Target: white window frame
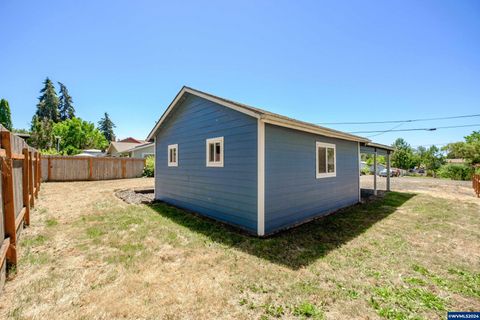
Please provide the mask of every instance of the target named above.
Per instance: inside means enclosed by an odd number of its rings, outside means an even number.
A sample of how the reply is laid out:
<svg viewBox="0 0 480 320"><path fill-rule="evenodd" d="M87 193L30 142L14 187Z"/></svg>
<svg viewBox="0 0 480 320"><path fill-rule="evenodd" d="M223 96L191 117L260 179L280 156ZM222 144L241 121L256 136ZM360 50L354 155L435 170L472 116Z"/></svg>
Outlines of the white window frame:
<svg viewBox="0 0 480 320"><path fill-rule="evenodd" d="M218 137L214 138L206 139L206 166L209 167L224 167L224 137ZM209 161L209 145L213 143L220 143L220 161Z"/></svg>
<svg viewBox="0 0 480 320"><path fill-rule="evenodd" d="M336 162L336 145L334 144L321 142L317 141L316 143L316 147L315 151L316 155L316 178L319 179L321 178L336 177L336 171L337 167ZM328 148L333 148L334 152L334 172L331 172L319 173L319 164L318 166L319 160L319 147ZM326 167L327 172L328 170L328 150L326 150L325 155Z"/></svg>
<svg viewBox="0 0 480 320"><path fill-rule="evenodd" d="M167 158L168 166L171 167L178 167L179 152L178 148L178 144L171 144L173 145L168 145ZM171 162L170 159L170 153L172 149L175 149L176 151L176 161Z"/></svg>

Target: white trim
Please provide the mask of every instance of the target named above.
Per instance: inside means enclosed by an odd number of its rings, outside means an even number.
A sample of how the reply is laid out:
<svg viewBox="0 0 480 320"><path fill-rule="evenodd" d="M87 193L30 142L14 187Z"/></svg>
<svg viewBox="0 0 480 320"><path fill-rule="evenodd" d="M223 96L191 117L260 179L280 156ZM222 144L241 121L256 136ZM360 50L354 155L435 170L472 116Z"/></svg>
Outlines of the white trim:
<svg viewBox="0 0 480 320"><path fill-rule="evenodd" d="M179 154L178 149L178 144L171 144L173 145L168 145L167 152L167 157L168 167L178 167ZM175 161L170 162L170 151L174 149L175 151Z"/></svg>
<svg viewBox="0 0 480 320"><path fill-rule="evenodd" d="M206 139L206 167L224 167L224 137L215 137L217 138L212 138ZM210 144L214 144L216 143L220 143L220 160L219 162L215 161L210 161L209 158L209 146Z"/></svg>
<svg viewBox="0 0 480 320"><path fill-rule="evenodd" d="M167 109L156 124L148 136L146 140L149 141L151 140L160 126L166 118L171 111L184 95L185 93L189 93L208 100L240 112L251 116L256 118L260 118L260 115L248 109L240 107L234 104L229 102L192 89L187 87L183 87L170 104Z"/></svg>
<svg viewBox="0 0 480 320"><path fill-rule="evenodd" d="M315 151L316 155L316 178L319 179L321 178L336 177L336 168L337 170L336 161L336 145L334 144L321 142L317 141L316 143L316 147ZM319 147L322 147L327 149L325 153L325 158L326 164L325 162L327 172L325 173L319 173L318 158L318 151ZM334 151L334 172L328 172L328 148L333 149Z"/></svg>
<svg viewBox="0 0 480 320"><path fill-rule="evenodd" d="M258 119L257 136L257 232L259 236L263 236L265 233L265 123L260 119Z"/></svg>
<svg viewBox="0 0 480 320"><path fill-rule="evenodd" d="M361 157L360 146L360 142L358 142L358 202L361 202Z"/></svg>

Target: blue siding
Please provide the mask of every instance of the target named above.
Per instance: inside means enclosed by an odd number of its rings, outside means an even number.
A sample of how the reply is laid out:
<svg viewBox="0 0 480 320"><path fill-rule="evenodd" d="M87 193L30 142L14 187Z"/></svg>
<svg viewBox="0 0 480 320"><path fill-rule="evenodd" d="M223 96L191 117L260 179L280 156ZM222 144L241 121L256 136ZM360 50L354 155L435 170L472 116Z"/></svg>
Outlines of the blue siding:
<svg viewBox="0 0 480 320"><path fill-rule="evenodd" d="M317 216L323 215L358 202L359 174L358 143L354 142L325 137L267 124L265 129L265 230L267 234L302 222ZM316 179L316 141L336 144L336 177Z"/></svg>
<svg viewBox="0 0 480 320"><path fill-rule="evenodd" d="M172 204L243 228L255 233L257 228L257 119L239 112L192 95L187 95L186 99L177 106L162 125L156 137L155 198ZM224 168L206 167L206 139L224 136ZM169 144L178 144L178 167L167 167L167 148Z"/></svg>

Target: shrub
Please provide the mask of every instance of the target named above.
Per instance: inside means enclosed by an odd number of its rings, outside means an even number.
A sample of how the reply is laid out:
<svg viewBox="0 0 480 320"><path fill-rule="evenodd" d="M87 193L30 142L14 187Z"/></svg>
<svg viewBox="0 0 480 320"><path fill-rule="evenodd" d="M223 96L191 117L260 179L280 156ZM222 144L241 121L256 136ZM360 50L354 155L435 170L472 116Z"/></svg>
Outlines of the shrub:
<svg viewBox="0 0 480 320"><path fill-rule="evenodd" d="M150 156L146 158L146 163L143 171L143 175L147 177L153 177L154 175L155 160L153 156Z"/></svg>
<svg viewBox="0 0 480 320"><path fill-rule="evenodd" d="M365 167L361 169L361 173L365 175L367 175L371 174L370 168L369 166L365 166Z"/></svg>
<svg viewBox="0 0 480 320"><path fill-rule="evenodd" d="M438 171L438 175L441 177L445 178L449 178L453 180L470 180L473 172L473 170L471 167L461 164L444 164Z"/></svg>

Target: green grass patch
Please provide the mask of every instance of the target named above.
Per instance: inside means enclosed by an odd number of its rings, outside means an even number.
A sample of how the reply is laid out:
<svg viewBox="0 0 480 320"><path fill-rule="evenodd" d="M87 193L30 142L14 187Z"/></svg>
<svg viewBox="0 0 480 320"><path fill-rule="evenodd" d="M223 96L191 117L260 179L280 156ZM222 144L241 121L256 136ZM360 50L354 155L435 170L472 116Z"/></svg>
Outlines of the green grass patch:
<svg viewBox="0 0 480 320"><path fill-rule="evenodd" d="M57 225L58 225L58 221L56 219L50 218L51 219L47 219L45 222L46 226L49 227L53 227Z"/></svg>
<svg viewBox="0 0 480 320"><path fill-rule="evenodd" d="M388 287L380 287L373 289L373 294L370 300L370 305L377 311L378 315L387 319L412 319L411 315L419 314L423 310L446 311L446 301L428 290L421 288L411 288L387 286ZM421 319L420 316L414 319Z"/></svg>
<svg viewBox="0 0 480 320"><path fill-rule="evenodd" d="M27 248L44 245L43 244L49 239L44 235L36 235L38 236L29 237L25 237L25 238L21 240L21 245L26 247Z"/></svg>
<svg viewBox="0 0 480 320"><path fill-rule="evenodd" d="M317 307L313 304L309 302L304 302L300 304L293 307L293 315L305 318L320 319L324 319L324 313Z"/></svg>

